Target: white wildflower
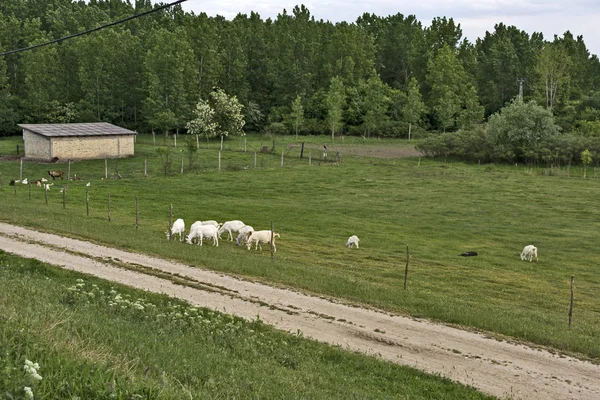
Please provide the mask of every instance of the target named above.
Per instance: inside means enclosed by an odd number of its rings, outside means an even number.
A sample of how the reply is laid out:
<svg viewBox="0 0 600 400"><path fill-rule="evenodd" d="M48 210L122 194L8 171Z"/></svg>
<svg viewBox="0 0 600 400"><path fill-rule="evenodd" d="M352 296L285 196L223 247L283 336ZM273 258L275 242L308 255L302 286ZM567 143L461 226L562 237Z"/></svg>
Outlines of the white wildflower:
<svg viewBox="0 0 600 400"><path fill-rule="evenodd" d="M33 391L32 391L31 387L24 386L24 390L26 398L27 399L33 399L34 397Z"/></svg>
<svg viewBox="0 0 600 400"><path fill-rule="evenodd" d="M26 359L25 362L24 369L34 380L38 380L38 381L43 379L41 375L36 371L40 369L40 367L38 363L34 363L29 360Z"/></svg>

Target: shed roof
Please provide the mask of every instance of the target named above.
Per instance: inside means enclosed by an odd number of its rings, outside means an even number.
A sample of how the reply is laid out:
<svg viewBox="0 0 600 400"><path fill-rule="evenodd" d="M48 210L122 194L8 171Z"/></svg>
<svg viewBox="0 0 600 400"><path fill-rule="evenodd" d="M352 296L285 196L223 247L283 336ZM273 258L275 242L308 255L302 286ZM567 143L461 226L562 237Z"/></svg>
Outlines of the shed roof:
<svg viewBox="0 0 600 400"><path fill-rule="evenodd" d="M18 124L19 127L40 135L48 137L62 137L85 136L103 136L126 135L136 135L136 132L108 123L103 122L99 123L81 123L59 124Z"/></svg>

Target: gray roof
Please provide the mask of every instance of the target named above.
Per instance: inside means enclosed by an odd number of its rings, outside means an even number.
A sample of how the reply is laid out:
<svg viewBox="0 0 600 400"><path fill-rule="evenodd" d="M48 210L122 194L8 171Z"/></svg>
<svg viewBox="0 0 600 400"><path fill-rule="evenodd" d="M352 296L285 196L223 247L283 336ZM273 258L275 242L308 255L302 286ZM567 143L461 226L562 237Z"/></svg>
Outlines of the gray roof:
<svg viewBox="0 0 600 400"><path fill-rule="evenodd" d="M61 137L84 136L102 136L125 135L136 135L136 132L110 124L111 123L100 122L102 123L81 123L59 124L18 124L19 127L40 135L48 137Z"/></svg>

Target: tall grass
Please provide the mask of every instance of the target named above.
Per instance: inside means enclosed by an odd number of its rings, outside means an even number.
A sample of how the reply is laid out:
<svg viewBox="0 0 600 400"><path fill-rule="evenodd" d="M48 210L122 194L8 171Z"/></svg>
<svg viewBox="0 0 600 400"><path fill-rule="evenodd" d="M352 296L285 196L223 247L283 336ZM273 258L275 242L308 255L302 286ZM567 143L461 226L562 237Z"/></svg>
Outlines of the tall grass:
<svg viewBox="0 0 600 400"><path fill-rule="evenodd" d="M256 321L248 322L226 315L189 305L182 301L129 288L34 261L12 256L0 251L0 372L0 392L3 398L27 398L26 386L36 398L129 399L246 398L303 398L385 399L392 398L430 399L488 399L473 389L413 370L304 339L299 335L284 334ZM29 362L34 366L38 380L25 366Z"/></svg>
<svg viewBox="0 0 600 400"><path fill-rule="evenodd" d="M299 147L290 147L291 139L274 139L289 151L281 168L280 152L257 154L257 168L253 164L254 153L240 151L240 138L225 143L221 171L217 171L217 144L211 143L211 149L198 149L198 169L164 177L154 146L146 138L138 140L135 157L117 161L123 179L104 179L104 160L72 163L71 171L85 180L68 182L66 210L62 208L62 195L58 191L59 180L49 192L49 205L45 204L43 191L33 187L31 200L26 186L6 187L6 178L18 176L18 162L0 162L4 182L0 194L2 220L89 239L116 246L174 259L193 265L367 305L497 333L597 359L600 355L600 327L598 323L600 278L596 270L600 232L598 201L600 182L577 173L550 175L523 166L475 165L426 159L395 160L344 156L341 164L324 160L313 150L311 167L306 158L299 159ZM249 251L223 241L218 248L191 246L165 240L170 204L174 207L174 218L184 218L188 226L195 220L224 220L240 219L258 229L269 229L271 220L281 235L273 263L268 252ZM539 247L540 263L529 263L519 260L520 250L529 243ZM576 291L573 327L567 327L571 275L575 275ZM42 177L50 165L26 162L23 177ZM403 287L406 244L411 253L407 291ZM361 249L347 250L344 242L352 234L359 235ZM90 217L85 216L85 183L89 181ZM135 229L135 196L139 197L140 230ZM479 257L464 258L457 255L468 250L478 251ZM247 141L257 148L268 139L253 137ZM107 217L107 195L111 194L111 223ZM143 162L148 159L148 178L143 178ZM109 168L114 169L117 160L109 160ZM66 163L51 166L66 170Z"/></svg>

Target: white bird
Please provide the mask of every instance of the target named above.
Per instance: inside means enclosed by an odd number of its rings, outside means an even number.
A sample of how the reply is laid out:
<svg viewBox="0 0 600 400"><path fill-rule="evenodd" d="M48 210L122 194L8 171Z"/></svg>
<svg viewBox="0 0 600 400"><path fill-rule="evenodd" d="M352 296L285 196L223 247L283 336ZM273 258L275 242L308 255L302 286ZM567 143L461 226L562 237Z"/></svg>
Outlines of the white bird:
<svg viewBox="0 0 600 400"><path fill-rule="evenodd" d="M92 182L89 182L84 186L89 187L90 187L91 183Z"/></svg>
<svg viewBox="0 0 600 400"><path fill-rule="evenodd" d="M22 180L21 183L26 185L27 183L28 185L28 181L26 177L25 179Z"/></svg>

